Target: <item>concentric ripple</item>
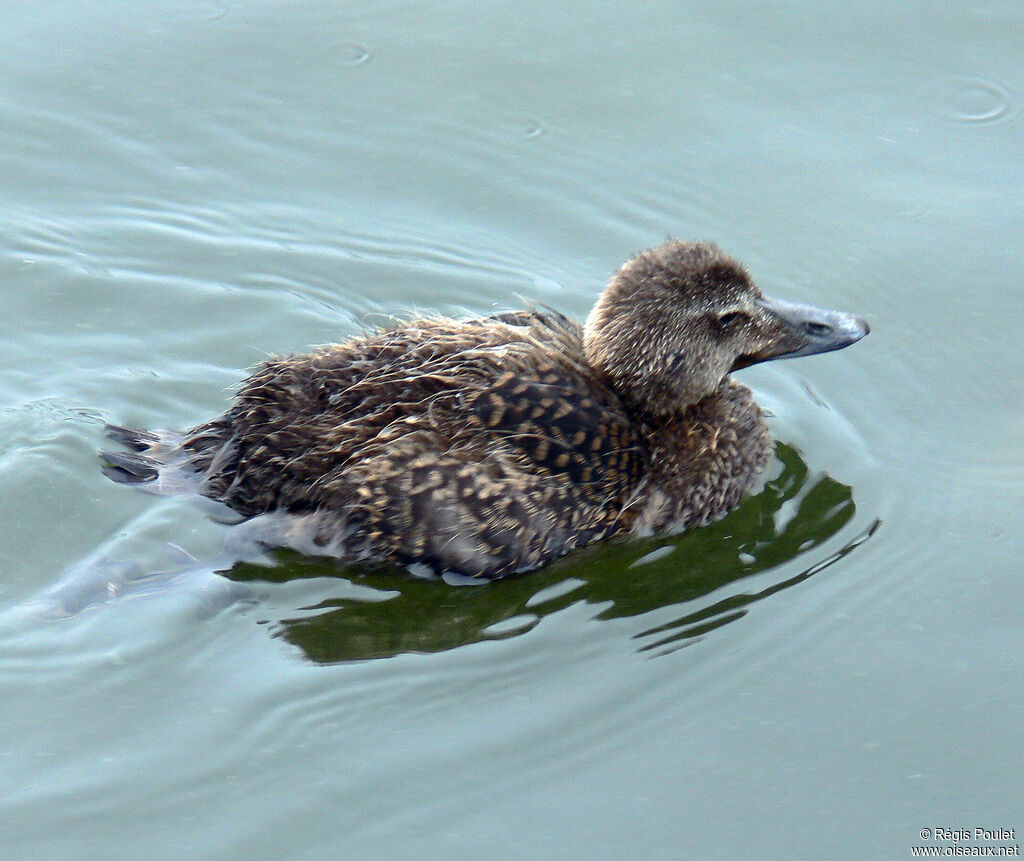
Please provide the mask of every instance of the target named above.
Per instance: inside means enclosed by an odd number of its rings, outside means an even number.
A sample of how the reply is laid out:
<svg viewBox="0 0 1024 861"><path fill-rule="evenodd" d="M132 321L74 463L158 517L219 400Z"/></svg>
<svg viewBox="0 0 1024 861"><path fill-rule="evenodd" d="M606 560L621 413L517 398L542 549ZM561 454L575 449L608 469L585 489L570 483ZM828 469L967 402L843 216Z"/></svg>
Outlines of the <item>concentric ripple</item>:
<svg viewBox="0 0 1024 861"><path fill-rule="evenodd" d="M1018 114L1019 106L1008 90L994 82L984 78L967 76L950 76L936 80L932 86L934 93L934 109L940 117L955 122L971 124L993 124L1008 121Z"/></svg>

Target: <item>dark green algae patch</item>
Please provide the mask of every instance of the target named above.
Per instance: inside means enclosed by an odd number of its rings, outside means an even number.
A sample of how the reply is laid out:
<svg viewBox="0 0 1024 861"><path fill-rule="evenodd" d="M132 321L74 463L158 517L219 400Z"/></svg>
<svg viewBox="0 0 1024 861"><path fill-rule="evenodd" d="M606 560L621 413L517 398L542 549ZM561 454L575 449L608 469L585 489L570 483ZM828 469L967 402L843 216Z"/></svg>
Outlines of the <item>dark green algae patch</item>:
<svg viewBox="0 0 1024 861"><path fill-rule="evenodd" d="M871 537L880 525L877 520L836 550L824 556L812 552L849 525L856 511L851 488L826 475L812 475L795 448L777 443L781 472L758 493L717 523L679 535L609 541L578 551L540 570L474 587L453 587L440 581L418 579L396 568L343 566L329 560L310 559L289 551L276 551L274 568L242 562L221 573L234 581L276 583L313 578L342 577L380 592L371 599L330 598L277 619L265 619L272 633L299 647L310 660L323 664L390 657L404 653L435 653L478 642L522 635L543 618L581 601L601 607L594 616L601 620L638 616L672 606L679 614L635 635L638 649L655 655L671 651L745 615L752 604L818 574ZM775 569L802 556L807 566L775 583L758 581L758 588L707 602L701 600L730 584Z"/></svg>

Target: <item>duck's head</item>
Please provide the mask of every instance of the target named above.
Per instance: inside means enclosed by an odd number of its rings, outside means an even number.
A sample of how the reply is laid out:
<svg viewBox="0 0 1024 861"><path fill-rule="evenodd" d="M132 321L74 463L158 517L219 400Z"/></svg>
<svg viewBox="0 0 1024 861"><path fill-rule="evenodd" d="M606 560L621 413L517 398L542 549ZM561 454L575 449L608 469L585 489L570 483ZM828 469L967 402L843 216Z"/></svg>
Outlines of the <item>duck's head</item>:
<svg viewBox="0 0 1024 861"><path fill-rule="evenodd" d="M770 359L803 356L840 349L854 343L870 331L867 322L856 315L768 299L761 292L743 266L710 244L673 241L638 255L616 272L584 324L584 346L588 361L633 408L655 415L671 414L715 392L731 372Z"/></svg>

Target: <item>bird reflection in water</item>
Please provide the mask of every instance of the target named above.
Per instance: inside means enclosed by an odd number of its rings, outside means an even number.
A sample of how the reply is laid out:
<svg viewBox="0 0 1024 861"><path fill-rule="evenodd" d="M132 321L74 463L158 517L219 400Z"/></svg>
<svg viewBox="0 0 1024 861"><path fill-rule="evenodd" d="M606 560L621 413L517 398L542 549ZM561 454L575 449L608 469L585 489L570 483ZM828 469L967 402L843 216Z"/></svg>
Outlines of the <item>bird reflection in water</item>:
<svg viewBox="0 0 1024 861"><path fill-rule="evenodd" d="M681 535L615 542L589 547L530 575L478 587L453 588L441 582L420 580L394 569L353 569L283 551L276 553L277 567L240 563L222 573L231 580L276 583L315 578L330 578L365 588L344 597L327 597L308 607L279 610L280 618L263 618L272 632L298 647L315 663L332 663L388 657L404 653L435 653L473 643L524 635L542 619L579 602L599 606L595 620L636 617L670 608L679 614L634 634L639 650L654 655L672 651L746 615L751 605L820 573L867 541L881 524L876 520L825 557L812 552L839 534L853 519L856 509L850 487L824 475L812 475L796 450L780 442L775 449L782 471L760 492L719 522ZM785 578L771 582L759 580L757 589L703 602L725 586L785 566ZM807 566L794 572L791 561L806 558Z"/></svg>

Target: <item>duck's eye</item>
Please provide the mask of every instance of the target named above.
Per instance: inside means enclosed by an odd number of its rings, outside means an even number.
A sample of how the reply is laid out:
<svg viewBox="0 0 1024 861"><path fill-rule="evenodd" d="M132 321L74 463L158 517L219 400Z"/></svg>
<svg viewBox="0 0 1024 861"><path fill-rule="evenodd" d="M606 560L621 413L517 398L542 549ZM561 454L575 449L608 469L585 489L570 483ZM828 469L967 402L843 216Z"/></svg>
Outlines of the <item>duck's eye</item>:
<svg viewBox="0 0 1024 861"><path fill-rule="evenodd" d="M739 311L729 311L718 316L717 321L718 325L724 329L729 329L737 327L747 320L747 315Z"/></svg>

